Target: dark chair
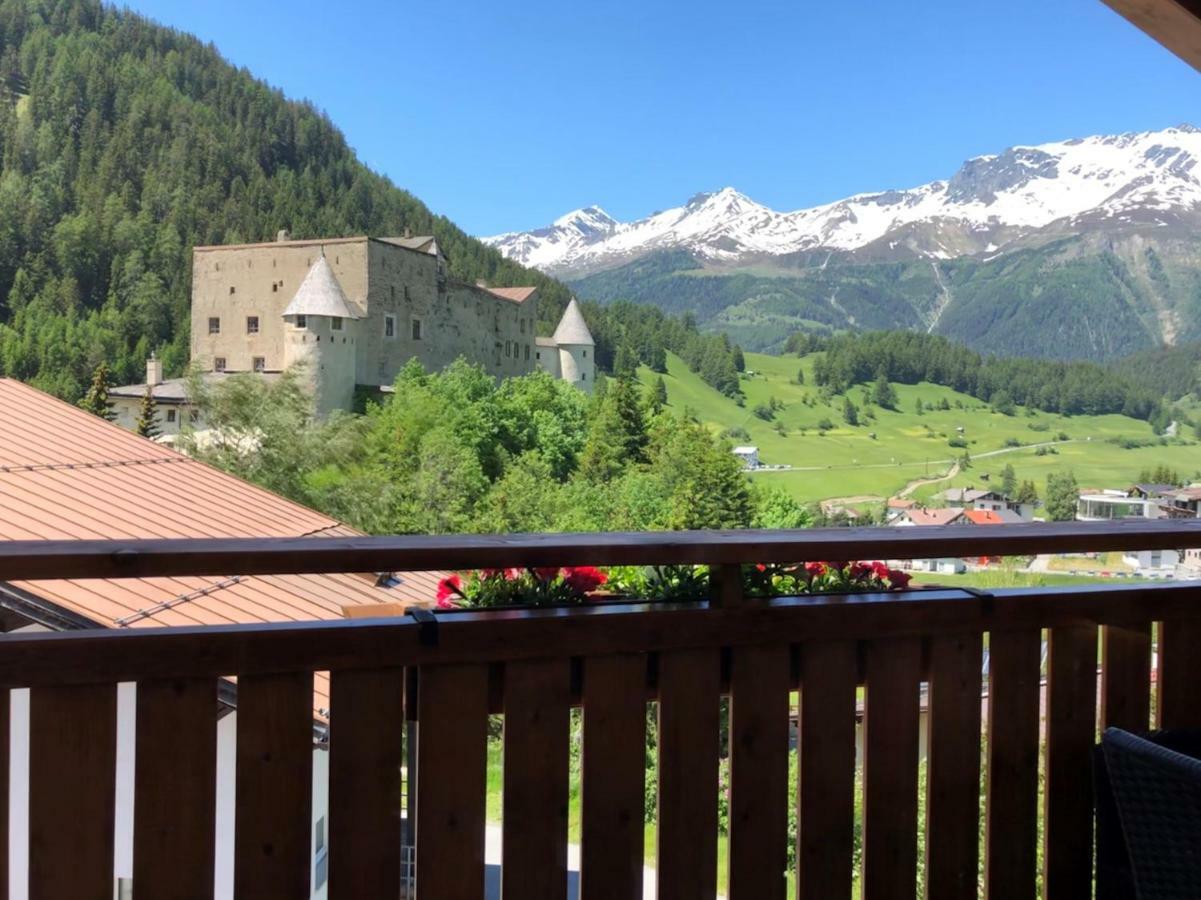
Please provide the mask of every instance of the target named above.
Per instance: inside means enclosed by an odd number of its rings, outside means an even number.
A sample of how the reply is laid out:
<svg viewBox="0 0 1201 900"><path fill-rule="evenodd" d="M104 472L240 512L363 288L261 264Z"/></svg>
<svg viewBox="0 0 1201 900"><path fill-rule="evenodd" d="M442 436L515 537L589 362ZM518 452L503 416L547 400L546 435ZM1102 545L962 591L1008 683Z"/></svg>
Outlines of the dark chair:
<svg viewBox="0 0 1201 900"><path fill-rule="evenodd" d="M1196 900L1201 897L1201 760L1121 730L1110 727L1103 735L1102 747L1107 777L1116 806L1139 900Z"/></svg>

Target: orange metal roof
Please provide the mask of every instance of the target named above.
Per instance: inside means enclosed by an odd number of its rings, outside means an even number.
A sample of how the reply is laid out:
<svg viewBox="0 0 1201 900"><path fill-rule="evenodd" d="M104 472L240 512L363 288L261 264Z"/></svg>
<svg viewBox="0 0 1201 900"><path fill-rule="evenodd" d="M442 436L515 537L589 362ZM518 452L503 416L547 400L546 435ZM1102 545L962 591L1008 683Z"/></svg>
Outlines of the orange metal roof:
<svg viewBox="0 0 1201 900"><path fill-rule="evenodd" d="M988 510L972 509L968 509L963 512L963 516L975 524L1003 524L1004 520L996 512Z"/></svg>
<svg viewBox="0 0 1201 900"><path fill-rule="evenodd" d="M0 540L225 537L272 537L357 534L353 528L123 429L11 379L0 379ZM374 574L362 574L63 580L15 582L11 585L101 626L110 628L232 624L341 619L344 606L391 605L382 614L394 614L395 604L430 603L442 572L399 573L397 586L376 587ZM315 708L328 708L328 685L322 673L315 680Z"/></svg>

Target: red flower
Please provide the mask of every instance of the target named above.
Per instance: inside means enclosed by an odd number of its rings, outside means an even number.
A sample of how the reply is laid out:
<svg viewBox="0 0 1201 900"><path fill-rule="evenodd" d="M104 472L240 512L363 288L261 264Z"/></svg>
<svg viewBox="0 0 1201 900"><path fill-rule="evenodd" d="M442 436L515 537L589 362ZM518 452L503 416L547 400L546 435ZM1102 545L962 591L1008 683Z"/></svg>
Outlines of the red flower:
<svg viewBox="0 0 1201 900"><path fill-rule="evenodd" d="M559 567L544 567L542 568L534 568L532 571L536 578L541 581L549 581L555 577L559 572Z"/></svg>
<svg viewBox="0 0 1201 900"><path fill-rule="evenodd" d="M454 605L451 599L453 596L464 597L461 578L458 574L453 574L439 581L437 589L436 599L440 608L446 608Z"/></svg>
<svg viewBox="0 0 1201 900"><path fill-rule="evenodd" d="M903 589L911 582L911 575L900 570L889 570L887 576L892 588L897 589Z"/></svg>
<svg viewBox="0 0 1201 900"><path fill-rule="evenodd" d="M766 568L765 564L759 563L761 564L756 564L755 568L760 572L765 572Z"/></svg>
<svg viewBox="0 0 1201 900"><path fill-rule="evenodd" d="M849 574L852 579L859 580L868 576L873 573L873 568L871 564L864 562L856 562L851 565Z"/></svg>
<svg viewBox="0 0 1201 900"><path fill-rule="evenodd" d="M879 561L876 561L871 564L872 571L875 576L883 580L889 577L890 571L888 567L883 563Z"/></svg>
<svg viewBox="0 0 1201 900"><path fill-rule="evenodd" d="M564 570L564 581L575 591L582 594L586 594L603 584L607 581L607 575L591 565L582 567L570 567Z"/></svg>
<svg viewBox="0 0 1201 900"><path fill-rule="evenodd" d="M484 579L490 579L498 576L507 574L507 570L496 568L486 568L481 570L481 577Z"/></svg>
<svg viewBox="0 0 1201 900"><path fill-rule="evenodd" d="M825 574L827 570L826 563L815 561L805 563L804 569L809 578L818 577Z"/></svg>

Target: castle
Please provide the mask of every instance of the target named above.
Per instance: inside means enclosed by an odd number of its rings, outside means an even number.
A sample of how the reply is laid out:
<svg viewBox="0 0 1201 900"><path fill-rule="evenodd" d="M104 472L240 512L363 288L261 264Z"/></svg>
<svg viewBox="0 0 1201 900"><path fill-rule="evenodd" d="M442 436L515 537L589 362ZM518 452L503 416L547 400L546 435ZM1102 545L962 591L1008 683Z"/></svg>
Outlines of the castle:
<svg viewBox="0 0 1201 900"><path fill-rule="evenodd" d="M358 237L318 240L291 240L283 231L273 243L194 247L191 316L191 355L193 364L217 381L224 373L253 372L269 376L301 363L313 393L317 414L323 417L337 409L351 409L356 386L388 389L405 363L414 358L433 371L462 356L499 378L525 374L541 368L590 392L595 376L594 342L575 299L570 302L552 338L536 338L538 294L535 287L499 288L450 280L447 262L433 236L384 238ZM158 405L185 401L178 384L148 375L148 383L114 389L119 423L131 426L136 417L132 402L150 388ZM169 418L177 428L183 427L183 410Z"/></svg>

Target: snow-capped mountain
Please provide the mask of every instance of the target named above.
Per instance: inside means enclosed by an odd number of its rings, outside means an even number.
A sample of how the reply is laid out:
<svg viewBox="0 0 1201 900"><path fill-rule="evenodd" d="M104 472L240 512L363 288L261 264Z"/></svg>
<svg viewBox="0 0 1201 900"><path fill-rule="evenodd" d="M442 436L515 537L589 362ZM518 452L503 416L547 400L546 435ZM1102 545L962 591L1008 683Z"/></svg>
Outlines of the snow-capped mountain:
<svg viewBox="0 0 1201 900"><path fill-rule="evenodd" d="M1089 137L1033 146L1016 146L999 154L969 159L949 180L933 182L914 188L856 195L830 204L791 212L775 212L730 188L696 195L684 205L631 222L618 222L597 206L576 210L541 230L501 234L484 240L510 258L553 274L573 278L619 266L657 250L683 249L713 267L737 266L752 260L811 251L845 252L863 258L948 258L969 255L990 255L1042 235L1072 234L1107 227L1164 225L1201 216L1201 130L1186 125L1154 132Z"/></svg>

